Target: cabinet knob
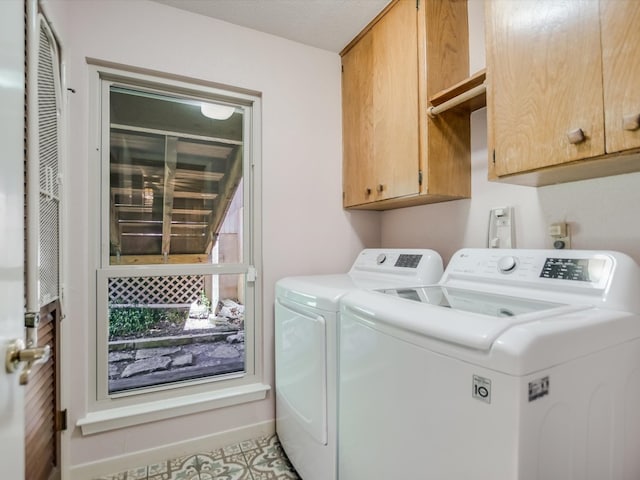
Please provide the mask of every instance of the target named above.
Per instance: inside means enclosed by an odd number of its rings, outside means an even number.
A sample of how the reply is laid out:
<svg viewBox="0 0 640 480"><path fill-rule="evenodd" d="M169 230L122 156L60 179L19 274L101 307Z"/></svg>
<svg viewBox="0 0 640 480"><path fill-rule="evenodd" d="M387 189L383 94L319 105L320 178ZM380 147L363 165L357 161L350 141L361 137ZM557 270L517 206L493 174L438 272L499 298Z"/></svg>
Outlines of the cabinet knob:
<svg viewBox="0 0 640 480"><path fill-rule="evenodd" d="M370 188L366 188L365 193L367 196L371 195L371 191L372 192Z"/></svg>
<svg viewBox="0 0 640 480"><path fill-rule="evenodd" d="M384 189L384 185L383 184L379 184L377 187L377 191L380 193L382 193Z"/></svg>
<svg viewBox="0 0 640 480"><path fill-rule="evenodd" d="M636 130L640 128L640 113L634 113L636 114L631 114L623 116L623 126L624 130L632 131Z"/></svg>
<svg viewBox="0 0 640 480"><path fill-rule="evenodd" d="M578 129L574 129L567 132L567 136L570 144L578 144L584 142L586 139L584 132L581 128L576 128Z"/></svg>

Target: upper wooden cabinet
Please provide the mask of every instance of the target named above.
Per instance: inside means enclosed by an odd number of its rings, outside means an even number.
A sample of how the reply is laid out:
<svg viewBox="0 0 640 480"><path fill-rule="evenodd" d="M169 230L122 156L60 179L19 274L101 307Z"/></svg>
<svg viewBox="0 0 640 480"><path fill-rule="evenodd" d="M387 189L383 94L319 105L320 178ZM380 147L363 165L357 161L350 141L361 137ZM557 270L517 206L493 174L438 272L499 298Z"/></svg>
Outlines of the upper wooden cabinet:
<svg viewBox="0 0 640 480"><path fill-rule="evenodd" d="M640 148L640 2L636 0L600 0L602 34L601 35L604 90L604 103L606 148L606 152L616 152L631 149Z"/></svg>
<svg viewBox="0 0 640 480"><path fill-rule="evenodd" d="M417 22L415 2L405 0L399 2L384 15L343 57L343 108L344 142L344 173L349 182L345 184L345 207L418 193L418 107Z"/></svg>
<svg viewBox="0 0 640 480"><path fill-rule="evenodd" d="M345 207L381 210L419 204L463 198L470 196L470 145L469 111L447 112L433 120L427 117L428 96L466 78L468 74L468 34L466 0L395 0L342 52L343 162L343 202Z"/></svg>
<svg viewBox="0 0 640 480"><path fill-rule="evenodd" d="M487 0L486 13L489 144L489 176L503 181L532 185L543 185L640 170L640 163L631 150L640 148L640 131L633 124L640 114L640 84L637 80L640 70L637 59L640 54L640 2L632 0ZM610 156L623 151L626 155Z"/></svg>

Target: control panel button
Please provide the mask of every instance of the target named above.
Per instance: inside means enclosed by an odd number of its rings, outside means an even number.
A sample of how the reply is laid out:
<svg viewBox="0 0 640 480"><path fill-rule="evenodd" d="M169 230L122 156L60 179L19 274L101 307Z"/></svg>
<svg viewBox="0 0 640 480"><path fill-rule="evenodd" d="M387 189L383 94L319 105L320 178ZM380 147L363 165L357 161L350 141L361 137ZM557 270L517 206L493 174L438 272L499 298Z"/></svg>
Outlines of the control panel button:
<svg viewBox="0 0 640 480"><path fill-rule="evenodd" d="M382 253L380 253L377 257L376 261L378 265L383 264L386 260L387 259L386 254Z"/></svg>
<svg viewBox="0 0 640 480"><path fill-rule="evenodd" d="M509 273L515 270L517 265L517 261L516 257L511 256L501 257L498 263L498 270L502 273Z"/></svg>

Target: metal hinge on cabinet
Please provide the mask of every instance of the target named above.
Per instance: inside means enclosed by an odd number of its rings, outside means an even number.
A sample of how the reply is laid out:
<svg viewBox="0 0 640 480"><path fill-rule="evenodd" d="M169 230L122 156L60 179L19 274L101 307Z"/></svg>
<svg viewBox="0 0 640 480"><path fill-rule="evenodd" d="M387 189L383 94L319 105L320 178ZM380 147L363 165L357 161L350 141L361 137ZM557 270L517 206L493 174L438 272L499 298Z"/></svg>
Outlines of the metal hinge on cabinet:
<svg viewBox="0 0 640 480"><path fill-rule="evenodd" d="M419 186L422 186L423 180L423 174L422 170L419 170L418 176Z"/></svg>
<svg viewBox="0 0 640 480"><path fill-rule="evenodd" d="M58 411L56 414L56 430L59 431L66 431L67 429L67 409L63 409L65 410Z"/></svg>

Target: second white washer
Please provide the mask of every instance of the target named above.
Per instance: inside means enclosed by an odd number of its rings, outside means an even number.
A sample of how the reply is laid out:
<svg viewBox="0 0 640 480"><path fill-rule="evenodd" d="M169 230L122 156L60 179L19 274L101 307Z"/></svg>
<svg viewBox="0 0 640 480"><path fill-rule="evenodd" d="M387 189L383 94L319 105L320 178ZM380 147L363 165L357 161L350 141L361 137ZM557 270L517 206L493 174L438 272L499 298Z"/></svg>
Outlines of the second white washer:
<svg viewBox="0 0 640 480"><path fill-rule="evenodd" d="M342 480L398 479L479 480L640 480L640 412L637 406L640 391L640 267L626 255L611 251L553 250L462 249L453 255L438 285L351 292L341 299L339 365L339 475Z"/></svg>

